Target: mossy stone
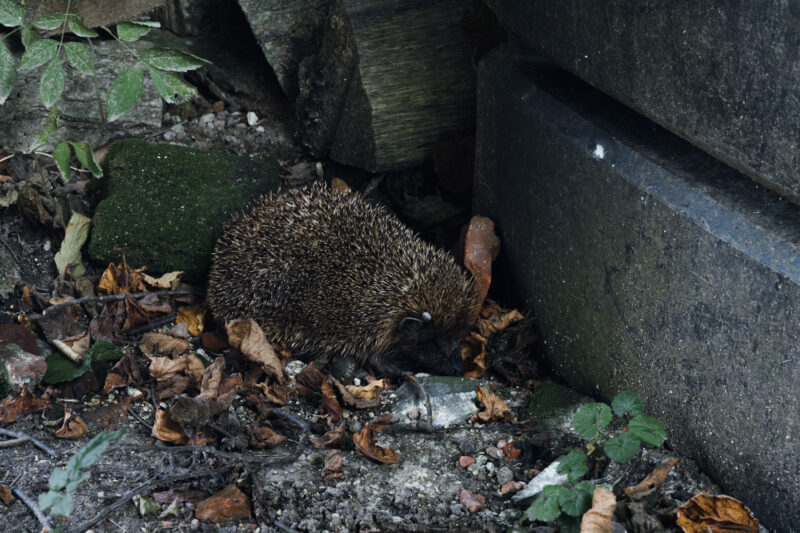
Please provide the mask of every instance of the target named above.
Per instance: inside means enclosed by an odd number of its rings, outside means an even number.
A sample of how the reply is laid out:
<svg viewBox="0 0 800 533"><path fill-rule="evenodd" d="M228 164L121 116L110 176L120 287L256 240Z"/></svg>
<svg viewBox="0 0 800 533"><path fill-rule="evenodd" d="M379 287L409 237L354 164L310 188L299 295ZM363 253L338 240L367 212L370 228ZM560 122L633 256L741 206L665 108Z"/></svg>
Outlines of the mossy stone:
<svg viewBox="0 0 800 533"><path fill-rule="evenodd" d="M101 263L120 262L124 250L128 264L134 267L146 266L151 275L177 270L184 271L184 281L196 283L204 282L209 267L211 251L226 219L264 192L278 189L281 171L277 161L266 158L251 158L220 152L200 150L173 145L160 145L132 139L117 142L112 145L104 161L104 177L93 182L92 190L102 198L96 209L88 250L90 259Z"/></svg>

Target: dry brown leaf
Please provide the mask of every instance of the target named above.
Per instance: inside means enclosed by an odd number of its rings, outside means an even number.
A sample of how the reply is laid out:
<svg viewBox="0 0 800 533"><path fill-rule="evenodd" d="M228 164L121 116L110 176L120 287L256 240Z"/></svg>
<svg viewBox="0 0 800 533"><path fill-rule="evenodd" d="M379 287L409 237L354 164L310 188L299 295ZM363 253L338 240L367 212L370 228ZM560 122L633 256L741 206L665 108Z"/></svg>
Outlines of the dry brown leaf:
<svg viewBox="0 0 800 533"><path fill-rule="evenodd" d="M50 342L58 348L60 352L77 364L81 364L89 348L91 339L90 338L89 332L84 332L77 335L64 339L55 339Z"/></svg>
<svg viewBox="0 0 800 533"><path fill-rule="evenodd" d="M465 369L464 377L471 378L480 378L486 373L485 360L487 339L472 331L468 336L461 341L461 351L462 359Z"/></svg>
<svg viewBox="0 0 800 533"><path fill-rule="evenodd" d="M189 440L182 427L170 417L168 412L163 409L158 409L155 414L155 419L151 435L156 438L162 441L178 445L184 445L188 444Z"/></svg>
<svg viewBox="0 0 800 533"><path fill-rule="evenodd" d="M653 470L648 476L639 483L633 487L624 488L625 495L634 496L640 493L647 492L655 488L660 490L664 483L667 476L674 466L675 466L682 460L679 458L674 458L664 462Z"/></svg>
<svg viewBox="0 0 800 533"><path fill-rule="evenodd" d="M267 374L277 379L279 383L284 384L288 381L283 371L282 365L273 348L267 340L262 330L253 319L247 320L236 320L226 323L226 328L231 346L238 349L252 361L261 364Z"/></svg>
<svg viewBox="0 0 800 533"><path fill-rule="evenodd" d="M222 357L217 357L212 364L205 368L201 381L200 392L196 398L205 398L214 399L218 398L219 394L220 385L222 381L222 376L225 365L225 359Z"/></svg>
<svg viewBox="0 0 800 533"><path fill-rule="evenodd" d="M502 308L492 300L486 300L486 301L480 312L480 316L476 323L475 328L480 335L487 338L492 334L505 329L511 324L524 319L524 316L517 310L510 310Z"/></svg>
<svg viewBox="0 0 800 533"><path fill-rule="evenodd" d="M193 306L184 306L178 307L177 315L176 319L178 323L183 323L187 325L190 335L195 336L199 336L203 331L203 327L206 311L205 305L195 305Z"/></svg>
<svg viewBox="0 0 800 533"><path fill-rule="evenodd" d="M3 504L7 506L14 502L15 498L9 486L8 485L0 484L0 500Z"/></svg>
<svg viewBox="0 0 800 533"><path fill-rule="evenodd" d="M295 378L297 383L313 390L317 390L325 379L325 375L318 370L313 364L307 364L304 368Z"/></svg>
<svg viewBox="0 0 800 533"><path fill-rule="evenodd" d="M710 495L703 492L695 496L677 509L677 524L686 533L757 533L759 529L759 522L745 505L737 499L724 495Z"/></svg>
<svg viewBox="0 0 800 533"><path fill-rule="evenodd" d="M5 398L0 405L0 423L10 423L25 415L42 410L50 406L50 389L40 398L35 397L28 391L27 387L23 387L22 391L19 396L12 398Z"/></svg>
<svg viewBox="0 0 800 533"><path fill-rule="evenodd" d="M153 315L163 313L169 313L172 311L172 307L169 302L169 301L161 299L158 294L150 294L137 300L137 304L141 307L141 309L150 315Z"/></svg>
<svg viewBox="0 0 800 533"><path fill-rule="evenodd" d="M139 325L146 324L153 315L154 314L148 312L140 306L138 302L129 294L126 294L124 301L126 317L122 327L122 332L127 331Z"/></svg>
<svg viewBox="0 0 800 533"><path fill-rule="evenodd" d="M368 400L372 400L381 392L386 389L387 383L385 379L380 379L363 386L347 385L346 389L350 394L359 399Z"/></svg>
<svg viewBox="0 0 800 533"><path fill-rule="evenodd" d="M464 265L473 276L478 297L473 312L473 317L477 317L487 293L491 282L491 267L493 260L497 257L500 247L500 239L495 233L494 222L490 219L476 214L471 219L464 235Z"/></svg>
<svg viewBox="0 0 800 533"><path fill-rule="evenodd" d="M321 436L311 435L309 437L309 441L318 449L338 448L343 442L345 434L345 423L341 423L335 430L329 431Z"/></svg>
<svg viewBox="0 0 800 533"><path fill-rule="evenodd" d="M263 382L254 384L254 387L262 391L269 401L282 406L288 404L288 399L289 389L283 386L275 384L270 384Z"/></svg>
<svg viewBox="0 0 800 533"><path fill-rule="evenodd" d="M341 397L342 401L345 405L359 409L368 409L376 407L380 404L380 398L374 398L370 400L355 398L348 390L345 385L335 378L328 376L328 380L333 384Z"/></svg>
<svg viewBox="0 0 800 533"><path fill-rule="evenodd" d="M206 499L198 503L196 509L196 517L201 520L206 520L214 522L221 522L227 520L243 520L250 517L250 502L246 495L234 485L230 485Z"/></svg>
<svg viewBox="0 0 800 533"><path fill-rule="evenodd" d="M484 406L484 410L477 414L477 418L484 422L504 420L513 420L513 415L509 407L495 394L484 387L476 386L476 392L478 399Z"/></svg>
<svg viewBox="0 0 800 533"><path fill-rule="evenodd" d="M149 372L158 382L166 381L171 379L180 374L189 377L191 384L195 387L199 387L202 382L203 376L205 372L205 368L201 360L195 354L187 354L174 359L167 357L154 357L150 359Z"/></svg>
<svg viewBox="0 0 800 533"><path fill-rule="evenodd" d="M124 261L122 264L117 266L112 263L109 264L102 276L97 288L99 293L111 295L126 292L145 292L146 288L144 284L144 268L136 269L130 269Z"/></svg>
<svg viewBox="0 0 800 533"><path fill-rule="evenodd" d="M135 359L132 354L128 353L123 358L116 362L107 375L103 391L104 395L116 388L133 384L144 384L136 357Z"/></svg>
<svg viewBox="0 0 800 533"><path fill-rule="evenodd" d="M341 419L342 413L342 408L337 399L334 389L334 385L327 378L321 382L322 401L320 407L321 412L330 416L332 422L337 422Z"/></svg>
<svg viewBox="0 0 800 533"><path fill-rule="evenodd" d="M88 428L86 424L78 415L74 415L72 411L68 409L65 409L64 420L61 427L54 433L57 438L70 439L77 439L85 435Z"/></svg>
<svg viewBox="0 0 800 533"><path fill-rule="evenodd" d="M175 271L164 274L158 278L154 278L146 274L142 274L143 281L152 288L156 289L171 290L176 290L176 289L180 282L180 278L183 273L182 271Z"/></svg>
<svg viewBox="0 0 800 533"><path fill-rule="evenodd" d="M471 513L475 513L481 510L485 505L485 497L479 494L470 492L463 488L459 496L460 504Z"/></svg>
<svg viewBox="0 0 800 533"><path fill-rule="evenodd" d="M287 436L280 435L270 428L266 427L248 427L248 431L250 438L249 442L251 447L258 449L270 449L275 447L287 440Z"/></svg>
<svg viewBox="0 0 800 533"><path fill-rule="evenodd" d="M322 473L322 479L326 481L338 478L343 475L343 462L344 454L339 450L330 450L326 458Z"/></svg>
<svg viewBox="0 0 800 533"><path fill-rule="evenodd" d="M139 345L140 350L147 356L152 356L156 351L155 349L157 344L157 352L161 354L166 354L176 356L183 354L189 351L191 347L189 341L161 333L148 332L143 335L141 343Z"/></svg>
<svg viewBox="0 0 800 533"><path fill-rule="evenodd" d="M601 486L596 488L593 494L593 500L592 507L584 514L581 522L580 533L611 533L612 529L611 526L612 518L616 505L616 498L612 492L604 487Z"/></svg>
<svg viewBox="0 0 800 533"><path fill-rule="evenodd" d="M364 428L353 436L353 440L358 454L384 464L391 464L395 463L400 459L399 455L390 449L377 446L374 442L374 436L390 424L390 418L387 414L375 420L367 423Z"/></svg>

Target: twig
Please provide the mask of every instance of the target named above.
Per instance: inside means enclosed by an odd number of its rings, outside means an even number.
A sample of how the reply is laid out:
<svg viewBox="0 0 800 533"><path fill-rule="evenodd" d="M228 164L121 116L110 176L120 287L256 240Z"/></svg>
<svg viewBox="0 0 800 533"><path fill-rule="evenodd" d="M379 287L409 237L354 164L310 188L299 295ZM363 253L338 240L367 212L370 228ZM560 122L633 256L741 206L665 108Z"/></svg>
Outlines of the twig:
<svg viewBox="0 0 800 533"><path fill-rule="evenodd" d="M141 415L137 414L139 413L131 407L128 407L128 412L140 423L147 428L151 430L152 433L153 426L146 421L144 419Z"/></svg>
<svg viewBox="0 0 800 533"><path fill-rule="evenodd" d="M161 317L150 321L143 325L133 328L123 333L128 337L132 337L141 333L152 330L170 323L176 319L177 313L173 312Z"/></svg>
<svg viewBox="0 0 800 533"><path fill-rule="evenodd" d="M43 530L47 532L51 531L52 529L46 517L36 503L18 488L12 486L11 489L13 493L29 507L41 525Z"/></svg>
<svg viewBox="0 0 800 533"><path fill-rule="evenodd" d="M34 154L48 157L52 159L54 159L54 157L50 154L45 152L39 151L35 151ZM89 170L83 169L78 168L70 166L69 169L78 172L84 172L82 173L90 172Z"/></svg>
<svg viewBox="0 0 800 533"><path fill-rule="evenodd" d="M152 486L158 484L170 485L174 483L191 479L213 476L224 472L233 468L229 466L225 466L211 471L196 472L163 478L159 478L159 475L154 475L142 484L121 496L118 500L111 504L93 518L84 523L69 529L66 533L82 533L101 521L113 511L122 506L135 496Z"/></svg>
<svg viewBox="0 0 800 533"><path fill-rule="evenodd" d="M134 298L140 298L154 294L157 295L168 296L193 294L194 292L190 290L176 290L172 291L152 291L132 293L126 292L112 295L100 296L88 296L53 305L43 310L43 315L56 310L73 305L87 303L114 301L123 299L128 295Z"/></svg>
<svg viewBox="0 0 800 533"><path fill-rule="evenodd" d="M11 440L0 441L0 448L7 448L16 446L24 443L30 440L28 437L19 437L21 438L9 439Z"/></svg>
<svg viewBox="0 0 800 533"><path fill-rule="evenodd" d="M198 452L217 457L245 462L255 462L265 464L281 463L292 457L290 456L266 456L250 454L244 454L233 452L225 452L209 446L190 446L192 445L163 447L138 445L124 445L119 447L134 451L149 452L161 452L171 454L186 452L196 453Z"/></svg>
<svg viewBox="0 0 800 533"><path fill-rule="evenodd" d="M1 428L0 429L0 435L2 435L17 438L28 438L30 442L45 452L54 457L58 457L58 453L54 450L32 436L17 432Z"/></svg>
<svg viewBox="0 0 800 533"><path fill-rule="evenodd" d="M19 263L19 259L15 252L5 240L6 239L0 238L0 240L9 251L12 255L17 263Z"/></svg>
<svg viewBox="0 0 800 533"><path fill-rule="evenodd" d="M294 451L289 457L292 462L296 461L299 457L303 447L311 431L311 424L300 417L281 408L277 408L273 410L273 412L285 418L302 429L301 435L298 441Z"/></svg>
<svg viewBox="0 0 800 533"><path fill-rule="evenodd" d="M11 153L13 154L6 156L2 158L0 158L0 163L4 162L14 157L16 154Z"/></svg>

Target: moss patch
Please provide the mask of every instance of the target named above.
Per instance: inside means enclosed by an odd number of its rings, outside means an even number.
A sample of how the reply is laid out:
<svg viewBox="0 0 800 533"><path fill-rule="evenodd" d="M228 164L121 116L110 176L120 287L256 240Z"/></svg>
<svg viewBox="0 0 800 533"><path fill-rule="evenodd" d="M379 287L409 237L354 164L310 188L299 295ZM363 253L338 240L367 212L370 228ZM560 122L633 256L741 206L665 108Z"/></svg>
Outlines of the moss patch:
<svg viewBox="0 0 800 533"><path fill-rule="evenodd" d="M102 199L96 208L88 251L91 260L104 263L121 261L123 248L129 265L136 267L147 266L151 275L182 269L185 273L183 279L190 282L203 282L208 271L211 251L226 219L262 193L277 189L280 182L281 168L274 160L250 158L220 152L199 150L172 145L158 145L136 140L124 140L113 144L104 161L105 176L92 185Z"/></svg>

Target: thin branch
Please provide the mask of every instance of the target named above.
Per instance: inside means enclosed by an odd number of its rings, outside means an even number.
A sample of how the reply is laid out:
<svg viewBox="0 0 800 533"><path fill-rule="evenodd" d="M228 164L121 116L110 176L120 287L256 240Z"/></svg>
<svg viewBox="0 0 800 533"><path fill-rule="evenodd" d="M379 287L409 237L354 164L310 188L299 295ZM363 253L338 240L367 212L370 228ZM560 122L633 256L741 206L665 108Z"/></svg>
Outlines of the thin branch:
<svg viewBox="0 0 800 533"><path fill-rule="evenodd" d="M52 529L46 517L38 506L34 501L18 488L12 486L11 489L14 494L24 503L29 507L41 525L44 532L50 532Z"/></svg>
<svg viewBox="0 0 800 533"><path fill-rule="evenodd" d="M6 429L0 427L0 435L2 435L17 438L28 438L30 442L45 452L54 457L58 457L58 453L54 450L32 436Z"/></svg>
<svg viewBox="0 0 800 533"><path fill-rule="evenodd" d="M18 438L2 441L0 441L0 448L8 448L16 446L27 442L31 439L27 437L22 437Z"/></svg>
<svg viewBox="0 0 800 533"><path fill-rule="evenodd" d="M43 315L56 310L74 305L85 303L104 302L122 300L128 295L134 298L142 298L153 294L165 296L184 295L195 294L190 290L176 290L172 291L152 291L132 293L127 292L112 295L100 296L88 296L72 300L51 306L43 310Z"/></svg>

